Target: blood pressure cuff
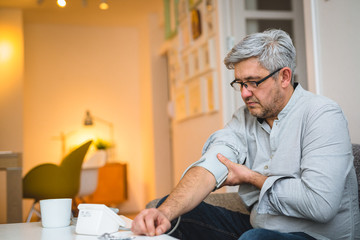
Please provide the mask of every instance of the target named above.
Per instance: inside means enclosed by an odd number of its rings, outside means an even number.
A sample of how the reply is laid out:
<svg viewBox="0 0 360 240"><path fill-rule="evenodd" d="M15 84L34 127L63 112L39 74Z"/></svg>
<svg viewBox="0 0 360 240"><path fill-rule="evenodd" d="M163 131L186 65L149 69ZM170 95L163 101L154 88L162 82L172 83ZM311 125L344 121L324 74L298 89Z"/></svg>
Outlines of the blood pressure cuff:
<svg viewBox="0 0 360 240"><path fill-rule="evenodd" d="M233 162L240 164L244 164L247 155L246 146L246 142L243 136L245 134L240 134L240 129L235 130L230 128L224 128L213 133L208 139L204 145L202 152L202 156L199 160L188 167L185 171L183 175L191 168L195 166L199 166L204 168L214 175L216 182L216 186L215 190L220 187L222 183L226 180L228 173L227 167L218 160L217 156L218 152Z"/></svg>
<svg viewBox="0 0 360 240"><path fill-rule="evenodd" d="M215 145L211 147L202 155L200 159L188 167L183 174L183 177L187 171L191 168L195 166L199 166L204 168L208 170L209 172L213 174L216 180L216 189L220 187L222 183L226 180L228 174L228 170L226 166L219 161L216 154L220 153L227 158L233 162L237 163L238 162L236 153L234 151L231 147L224 145Z"/></svg>

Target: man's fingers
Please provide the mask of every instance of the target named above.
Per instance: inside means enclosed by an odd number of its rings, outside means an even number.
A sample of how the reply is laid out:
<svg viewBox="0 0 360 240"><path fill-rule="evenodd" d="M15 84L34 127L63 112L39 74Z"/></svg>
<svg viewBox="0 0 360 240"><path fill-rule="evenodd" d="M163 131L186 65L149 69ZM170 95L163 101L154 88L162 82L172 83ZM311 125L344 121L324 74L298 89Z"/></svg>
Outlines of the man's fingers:
<svg viewBox="0 0 360 240"><path fill-rule="evenodd" d="M146 228L147 232L146 230L146 235L150 236L154 236L155 234L155 224L156 218L152 215L147 215L149 216L145 216L144 223L145 221Z"/></svg>
<svg viewBox="0 0 360 240"><path fill-rule="evenodd" d="M139 216L137 216L133 221L132 223L131 230L133 233L138 235L145 234L146 232L146 228L145 223L141 217Z"/></svg>
<svg viewBox="0 0 360 240"><path fill-rule="evenodd" d="M156 213L157 212L152 209L145 209L147 210L143 210L140 214L136 216L132 223L131 231L136 234L141 235L149 235L153 236L155 233L155 229Z"/></svg>
<svg viewBox="0 0 360 240"><path fill-rule="evenodd" d="M160 225L156 227L156 231L155 234L158 235L164 234L167 228L167 227L164 226L164 225Z"/></svg>
<svg viewBox="0 0 360 240"><path fill-rule="evenodd" d="M157 222L155 233L155 235L159 235L164 234L169 228L170 230L171 224L169 220L162 215L160 215Z"/></svg>
<svg viewBox="0 0 360 240"><path fill-rule="evenodd" d="M231 164L232 162L224 156L222 154L218 153L217 156L217 157L220 161L221 162L225 165L227 166Z"/></svg>
<svg viewBox="0 0 360 240"><path fill-rule="evenodd" d="M166 232L170 227L171 226L169 221L156 209L147 209L142 211L139 215L137 215L133 221L132 225L131 230L134 234L151 236L160 235Z"/></svg>

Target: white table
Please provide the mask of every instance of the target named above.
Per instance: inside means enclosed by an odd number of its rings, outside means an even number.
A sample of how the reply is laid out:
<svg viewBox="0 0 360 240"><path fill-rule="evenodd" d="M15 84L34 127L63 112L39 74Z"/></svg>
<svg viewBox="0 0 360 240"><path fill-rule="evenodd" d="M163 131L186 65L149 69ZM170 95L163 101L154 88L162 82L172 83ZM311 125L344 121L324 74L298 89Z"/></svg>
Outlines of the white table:
<svg viewBox="0 0 360 240"><path fill-rule="evenodd" d="M0 239L9 240L24 240L22 239L31 240L85 240L98 240L98 236L79 235L75 233L75 225L71 225L67 227L59 228L43 228L40 222L34 222L30 223L26 223L4 224L0 224ZM176 239L167 235L163 235L155 237L137 236L133 239L136 240L148 239L154 240L172 240Z"/></svg>

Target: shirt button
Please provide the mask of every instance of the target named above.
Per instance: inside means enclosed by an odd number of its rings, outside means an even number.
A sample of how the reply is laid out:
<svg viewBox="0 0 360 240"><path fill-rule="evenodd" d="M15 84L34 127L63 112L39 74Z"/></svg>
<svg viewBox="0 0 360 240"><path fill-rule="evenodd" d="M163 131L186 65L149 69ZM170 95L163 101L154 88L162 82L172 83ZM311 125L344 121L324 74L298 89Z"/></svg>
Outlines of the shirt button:
<svg viewBox="0 0 360 240"><path fill-rule="evenodd" d="M264 168L265 170L268 169L268 165L265 165Z"/></svg>

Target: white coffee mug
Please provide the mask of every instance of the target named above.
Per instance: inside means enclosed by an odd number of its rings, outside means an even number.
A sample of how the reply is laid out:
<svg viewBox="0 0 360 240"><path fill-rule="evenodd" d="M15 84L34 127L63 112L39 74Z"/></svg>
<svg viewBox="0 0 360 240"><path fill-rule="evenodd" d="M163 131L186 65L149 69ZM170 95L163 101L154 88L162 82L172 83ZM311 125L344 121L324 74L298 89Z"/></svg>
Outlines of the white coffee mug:
<svg viewBox="0 0 360 240"><path fill-rule="evenodd" d="M52 199L40 200L41 221L44 228L50 228L65 227L70 225L72 200L71 198L64 198L60 199Z"/></svg>

